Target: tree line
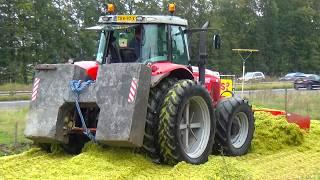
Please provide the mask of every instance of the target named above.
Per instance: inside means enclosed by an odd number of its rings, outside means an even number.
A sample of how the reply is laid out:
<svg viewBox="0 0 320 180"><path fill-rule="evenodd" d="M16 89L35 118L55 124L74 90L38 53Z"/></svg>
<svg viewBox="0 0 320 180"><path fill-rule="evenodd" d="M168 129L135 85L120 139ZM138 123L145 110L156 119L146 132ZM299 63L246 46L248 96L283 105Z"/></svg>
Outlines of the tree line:
<svg viewBox="0 0 320 180"><path fill-rule="evenodd" d="M248 71L261 71L273 76L296 71L308 73L320 73L320 55L319 51L320 41L320 0L308 0L304 1L298 0L208 0L175 0L176 8L176 15L187 19L190 27L200 27L204 23L209 20L214 31L210 32L210 43L213 34L218 33L222 38L222 46L220 50L214 50L210 44L208 68L227 74L240 74L242 62L237 54L231 50L236 48L259 49L259 53L254 54L246 63ZM14 81L27 83L32 75L32 69L36 64L45 63L64 63L70 58L77 60L93 60L97 46L97 33L86 31L85 28L96 24L100 15L100 10L106 2L100 0L0 0L0 76ZM168 14L167 10L168 0L113 0L118 14ZM197 37L191 39L190 47L193 60L197 58L198 50Z"/></svg>

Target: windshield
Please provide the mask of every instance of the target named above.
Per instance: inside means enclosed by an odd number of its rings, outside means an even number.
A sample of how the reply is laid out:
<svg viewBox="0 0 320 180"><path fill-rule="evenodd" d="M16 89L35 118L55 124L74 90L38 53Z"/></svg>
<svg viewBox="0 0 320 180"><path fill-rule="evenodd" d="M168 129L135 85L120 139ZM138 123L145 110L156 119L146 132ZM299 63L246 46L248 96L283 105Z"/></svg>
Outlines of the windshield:
<svg viewBox="0 0 320 180"><path fill-rule="evenodd" d="M98 50L96 57L96 60L101 63L136 62L146 63L151 62L164 61L168 61L167 34L167 27L163 24L145 24L141 25L107 25L100 27L101 31Z"/></svg>
<svg viewBox="0 0 320 180"><path fill-rule="evenodd" d="M310 75L312 76L308 76L306 79L310 80L319 81L320 80L320 76L316 75Z"/></svg>

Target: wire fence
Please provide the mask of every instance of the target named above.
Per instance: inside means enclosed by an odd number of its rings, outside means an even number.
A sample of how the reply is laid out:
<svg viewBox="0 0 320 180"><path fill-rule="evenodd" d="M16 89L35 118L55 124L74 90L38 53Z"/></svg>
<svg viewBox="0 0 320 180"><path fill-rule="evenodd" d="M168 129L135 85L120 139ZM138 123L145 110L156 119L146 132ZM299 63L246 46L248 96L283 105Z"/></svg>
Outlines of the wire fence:
<svg viewBox="0 0 320 180"><path fill-rule="evenodd" d="M29 141L25 138L23 133L24 131L26 115L28 110L29 109L25 108L5 109L1 108L0 111L0 156L7 155L19 152L30 145L30 141Z"/></svg>
<svg viewBox="0 0 320 180"><path fill-rule="evenodd" d="M320 120L320 107L318 104L320 101L320 90L305 90L283 89L269 90L249 90L244 92L244 97L250 100L252 104L259 107L270 108L281 110L284 110L290 113L297 113L303 115L309 116L313 119L317 119Z"/></svg>

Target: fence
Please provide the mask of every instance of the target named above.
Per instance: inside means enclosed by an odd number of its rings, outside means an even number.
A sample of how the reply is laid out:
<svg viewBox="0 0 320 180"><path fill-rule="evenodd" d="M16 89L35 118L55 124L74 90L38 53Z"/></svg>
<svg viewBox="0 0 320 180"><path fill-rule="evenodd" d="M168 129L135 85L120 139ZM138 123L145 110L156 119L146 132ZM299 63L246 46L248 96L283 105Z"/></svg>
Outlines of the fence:
<svg viewBox="0 0 320 180"><path fill-rule="evenodd" d="M0 109L0 156L14 153L19 152L28 146L30 142L24 137L23 133L25 125L26 114L28 110L25 108L21 108L23 109Z"/></svg>
<svg viewBox="0 0 320 180"><path fill-rule="evenodd" d="M244 97L250 100L253 105L268 108L272 108L282 110L293 113L297 113L303 115L309 115L313 119L320 120L320 106L318 105L320 101L320 90L314 90L310 91L305 90L283 89L277 89L271 90L248 90L244 92Z"/></svg>

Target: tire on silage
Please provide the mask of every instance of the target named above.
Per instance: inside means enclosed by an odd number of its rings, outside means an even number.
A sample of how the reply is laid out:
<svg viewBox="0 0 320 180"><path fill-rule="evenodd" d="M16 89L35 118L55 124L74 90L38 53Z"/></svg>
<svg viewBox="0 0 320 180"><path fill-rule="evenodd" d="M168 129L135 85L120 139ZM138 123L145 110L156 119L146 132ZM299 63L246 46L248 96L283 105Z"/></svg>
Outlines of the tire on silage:
<svg viewBox="0 0 320 180"><path fill-rule="evenodd" d="M212 105L211 98L207 90L197 83L191 80L181 80L176 83L169 91L162 106L160 115L159 132L159 136L160 152L164 162L171 165L174 165L181 161L183 161L194 164L200 164L206 162L211 153L214 139L215 121ZM192 146L196 143L198 143L194 151L188 149L187 144L182 141L183 135L181 128L186 115L182 114L189 114L188 117L190 117L190 108L195 115L196 119L201 119L198 117L203 117L199 124L201 125L198 131L194 130L196 135L198 135ZM192 114L190 124L193 121ZM188 106L188 113L185 111ZM186 136L190 135L185 131ZM185 129L189 128L187 125ZM192 123L188 126L191 127Z"/></svg>
<svg viewBox="0 0 320 180"><path fill-rule="evenodd" d="M48 153L49 153L53 152L51 150L51 144L49 143L41 143L35 142L34 144L42 150Z"/></svg>
<svg viewBox="0 0 320 180"><path fill-rule="evenodd" d="M160 82L156 87L150 89L149 97L148 101L147 116L146 120L145 131L142 150L147 153L149 157L153 159L154 162L159 163L160 163L160 150L158 142L158 135L157 131L159 122L159 116L162 104L164 100L164 98L170 88L177 80L173 78L166 78Z"/></svg>
<svg viewBox="0 0 320 180"><path fill-rule="evenodd" d="M64 151L65 152L69 154L76 155L81 153L83 146L84 148L85 143L89 141L90 140L86 135L82 134L73 134L69 135L69 142L66 144L60 144L61 147Z"/></svg>
<svg viewBox="0 0 320 180"><path fill-rule="evenodd" d="M223 155L234 156L238 156L243 155L247 153L251 145L255 128L254 123L254 118L252 109L247 100L242 99L237 97L233 97L229 98L226 98L218 103L216 110L217 124L216 134L215 137L214 152L218 152ZM241 121L242 125L240 125L239 121ZM240 137L236 135L241 134ZM243 120L237 120L238 119L242 119Z"/></svg>

